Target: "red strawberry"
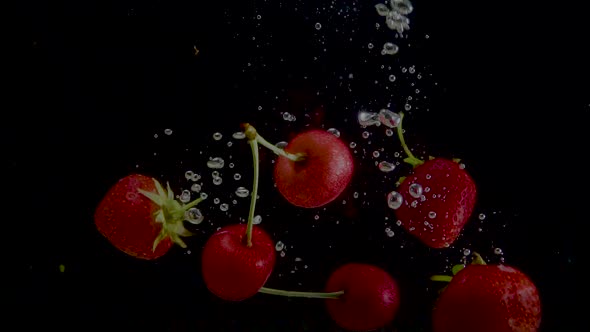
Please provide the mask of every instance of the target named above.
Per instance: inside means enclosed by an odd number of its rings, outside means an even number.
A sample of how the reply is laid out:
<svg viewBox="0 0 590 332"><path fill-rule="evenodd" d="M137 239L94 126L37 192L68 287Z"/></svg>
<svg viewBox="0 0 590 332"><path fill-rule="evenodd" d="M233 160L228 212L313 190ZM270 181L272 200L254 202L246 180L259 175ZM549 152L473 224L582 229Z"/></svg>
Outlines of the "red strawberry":
<svg viewBox="0 0 590 332"><path fill-rule="evenodd" d="M353 169L353 159L347 146L338 138L332 134L321 130L310 130L296 136L286 147L285 151L294 155L302 154L306 157L302 160L294 161L280 155L275 167L274 176L278 191L293 205L306 208L313 208L322 206L329 203L338 197L348 185L352 177Z"/></svg>
<svg viewBox="0 0 590 332"><path fill-rule="evenodd" d="M400 113L400 121L397 127L397 133L403 148L408 156L404 161L413 165L414 169L412 174L403 180L397 191L389 194L388 203L394 209L397 217L403 227L425 244L433 248L443 248L448 247L456 240L464 226L472 214L476 199L476 186L469 174L456 162L441 158L435 158L425 162L414 157L404 141L402 125L403 113Z"/></svg>
<svg viewBox="0 0 590 332"><path fill-rule="evenodd" d="M254 226L252 236L252 246L248 247L246 239L246 225L231 225L222 228L211 236L204 247L202 255L202 270L204 282L212 293L225 300L232 301L240 301L255 295L264 284L270 275L275 263L275 247L273 241L261 228Z"/></svg>
<svg viewBox="0 0 590 332"><path fill-rule="evenodd" d="M412 175L407 177L401 184L397 190L403 199L401 206L395 212L403 227L425 244L433 248L440 248L449 247L456 239L471 215L475 204L476 196L476 188L474 182L467 172L459 166L456 162L440 158L436 158L416 167Z"/></svg>
<svg viewBox="0 0 590 332"><path fill-rule="evenodd" d="M339 299L327 299L326 303L329 314L336 323L343 328L354 331L367 331L383 327L394 319L400 304L399 289L396 282L388 273L377 267L371 265L351 263L343 266L334 271L328 281L325 292L345 291Z"/></svg>
<svg viewBox="0 0 590 332"><path fill-rule="evenodd" d="M186 205L182 205L174 199L174 194L168 185L167 191L153 178L137 174L132 174L120 180L112 186L99 204L95 211L94 218L96 226L100 233L108 239L115 247L129 255L139 258L148 260L162 257L171 247L174 242L185 248L186 246L179 236L186 236L191 235L183 226L184 215L187 210L202 200L198 199Z"/></svg>
<svg viewBox="0 0 590 332"><path fill-rule="evenodd" d="M541 305L538 290L530 279L522 272L512 267L504 265L485 265L471 264L457 273L442 293L437 301L433 314L433 332L534 332L539 329L541 318Z"/></svg>

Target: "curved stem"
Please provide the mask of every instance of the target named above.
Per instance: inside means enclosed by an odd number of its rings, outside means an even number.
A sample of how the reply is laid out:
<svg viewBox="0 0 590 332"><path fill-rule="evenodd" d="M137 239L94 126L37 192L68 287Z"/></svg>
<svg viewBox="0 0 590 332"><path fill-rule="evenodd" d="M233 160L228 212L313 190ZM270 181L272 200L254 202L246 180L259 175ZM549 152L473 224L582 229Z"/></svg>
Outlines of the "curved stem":
<svg viewBox="0 0 590 332"><path fill-rule="evenodd" d="M344 291L333 292L329 293L323 292L307 292L287 291L263 287L258 291L261 293L290 297L318 298L319 299L339 299L344 293Z"/></svg>
<svg viewBox="0 0 590 332"><path fill-rule="evenodd" d="M252 246L252 234L253 222L257 197L258 186L259 178L259 157L257 139L250 139L249 142L251 147L253 158L253 165L254 173L253 186L251 194L251 198L250 207L247 226L246 232L247 244L248 248Z"/></svg>
<svg viewBox="0 0 590 332"><path fill-rule="evenodd" d="M183 210L185 210L185 211L197 205L204 200L202 197L200 197L191 202L182 206Z"/></svg>
<svg viewBox="0 0 590 332"><path fill-rule="evenodd" d="M292 154L284 150L277 147L263 138L260 134L258 134L255 128L249 124L247 123L242 125L245 131L246 136L250 140L255 140L263 146L269 149L275 153L275 154L283 156L293 161L300 161L305 159L305 155L301 153L296 154Z"/></svg>
<svg viewBox="0 0 590 332"><path fill-rule="evenodd" d="M408 156L408 157L404 159L404 162L408 163L415 167L424 163L425 162L415 157L409 149L405 142L403 135L403 133L402 124L404 115L403 112L400 112L400 121L397 127L397 134L401 144L405 152Z"/></svg>

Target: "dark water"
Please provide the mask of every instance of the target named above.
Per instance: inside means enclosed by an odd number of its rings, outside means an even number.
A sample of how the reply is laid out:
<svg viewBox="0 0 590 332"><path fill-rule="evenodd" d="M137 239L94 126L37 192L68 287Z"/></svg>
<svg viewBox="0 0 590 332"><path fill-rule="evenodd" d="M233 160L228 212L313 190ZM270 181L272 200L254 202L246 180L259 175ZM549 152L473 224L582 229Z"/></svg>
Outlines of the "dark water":
<svg viewBox="0 0 590 332"><path fill-rule="evenodd" d="M262 217L262 227L288 247L266 285L272 288L319 291L335 267L353 261L375 264L385 269L400 282L402 303L398 318L383 331L429 331L431 307L440 286L429 281L429 276L445 272L463 257L463 248L479 252L492 263L501 261L494 248L502 248L504 261L526 272L540 289L543 306L542 331L582 331L575 303L583 303L579 288L584 215L580 203L587 194L574 191L587 180L578 161L587 151L588 139L580 135L589 107L585 90L560 74L585 72L568 61L557 63L550 48L539 53L539 42L563 43L536 33L525 10L490 11L485 4L415 1L407 40L396 38L369 1L281 1L176 2L142 1L37 4L31 8L33 46L24 100L38 115L16 111L5 121L12 124L7 132L9 185L18 199L9 219L23 223L27 245L15 247L22 284L16 306L27 318L20 321L26 329L38 324L80 329L179 331L338 331L319 300L291 299L260 295L241 303L225 303L209 294L200 277L200 248L217 227L246 219L249 202L232 194L237 186L251 187L251 157L247 142L230 138L242 121L251 121L270 142L285 141L304 128L338 128L344 141L356 143L354 180L342 196L324 209L302 210L289 206L272 186L272 153L262 149L260 195L257 211ZM402 166L388 174L377 171L375 160L401 161L394 153L402 151L396 138L385 136L385 127L361 129L355 118L359 110L377 111L390 103L392 111L401 111L406 103L412 105L404 124L407 142L423 156L461 157L478 186L479 198L472 218L453 248L430 251L395 225L395 216L385 203L385 196L408 168ZM133 171L169 181L176 192L191 186L184 176L186 169L201 173L209 199L201 207L207 219L198 229L203 233L188 240L190 254L176 246L158 262L137 261L116 251L95 230L91 214L110 185ZM205 164L208 157L224 157L223 184L214 186ZM396 56L381 56L382 44L391 40L401 48ZM216 197L231 207L226 214L212 200ZM283 121L282 112L296 115L297 121ZM214 131L224 134L220 142L212 139ZM396 234L390 238L384 231L388 226ZM240 181L233 180L234 172L243 175ZM372 133L368 139L361 138L364 130Z"/></svg>

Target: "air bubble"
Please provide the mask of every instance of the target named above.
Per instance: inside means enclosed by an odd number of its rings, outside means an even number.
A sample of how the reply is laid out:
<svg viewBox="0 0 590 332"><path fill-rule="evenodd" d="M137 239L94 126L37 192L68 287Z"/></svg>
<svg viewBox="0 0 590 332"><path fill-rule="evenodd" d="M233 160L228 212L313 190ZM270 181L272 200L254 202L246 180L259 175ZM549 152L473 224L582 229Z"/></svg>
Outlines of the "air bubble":
<svg viewBox="0 0 590 332"><path fill-rule="evenodd" d="M183 190L183 191L180 196L179 199L182 203L187 203L189 202L191 198L191 194L189 190Z"/></svg>
<svg viewBox="0 0 590 332"><path fill-rule="evenodd" d="M368 49L371 49L375 46L371 43L368 43L368 47L367 45Z"/></svg>
<svg viewBox="0 0 590 332"><path fill-rule="evenodd" d="M402 221L401 220L397 220L396 223L397 226L401 226L402 225Z"/></svg>
<svg viewBox="0 0 590 332"><path fill-rule="evenodd" d="M463 251L463 255L466 256L470 255L471 253L470 249L466 249Z"/></svg>
<svg viewBox="0 0 590 332"><path fill-rule="evenodd" d="M379 170L383 172L390 172L394 170L395 169L395 165L386 161L381 161L378 165Z"/></svg>
<svg viewBox="0 0 590 332"><path fill-rule="evenodd" d="M429 174L428 173L425 177L427 178L425 179L431 179L432 176Z"/></svg>
<svg viewBox="0 0 590 332"><path fill-rule="evenodd" d="M359 197L359 193L357 192L355 192L354 191L353 196L355 199Z"/></svg>
<svg viewBox="0 0 590 332"><path fill-rule="evenodd" d="M411 196L415 198L419 198L422 195L423 189L421 185L417 183L414 183L410 185L408 190Z"/></svg>
<svg viewBox="0 0 590 332"><path fill-rule="evenodd" d="M332 134L337 137L340 137L340 133L337 129L333 128L331 128L326 131L331 134Z"/></svg>
<svg viewBox="0 0 590 332"><path fill-rule="evenodd" d="M408 15L409 14L413 11L413 7L410 1L411 0L391 0L391 4L392 10L404 15Z"/></svg>
<svg viewBox="0 0 590 332"><path fill-rule="evenodd" d="M349 144L350 148L355 148L356 147L356 143L354 142L352 142Z"/></svg>
<svg viewBox="0 0 590 332"><path fill-rule="evenodd" d="M215 177L217 178L213 178L213 184L216 185L220 185L222 182L223 181L221 177Z"/></svg>
<svg viewBox="0 0 590 332"><path fill-rule="evenodd" d="M185 174L185 178L188 180L190 180L194 174L194 172L189 170L190 171L186 171Z"/></svg>
<svg viewBox="0 0 590 332"><path fill-rule="evenodd" d="M283 141L276 143L275 146L280 149L284 149L288 144L288 142L284 141Z"/></svg>
<svg viewBox="0 0 590 332"><path fill-rule="evenodd" d="M432 219L436 218L436 214L437 216L436 212L432 211L430 211L428 215L428 217Z"/></svg>
<svg viewBox="0 0 590 332"><path fill-rule="evenodd" d="M383 46L383 48L382 53L385 55L394 55L398 53L399 49L399 47L395 44L390 42L386 42Z"/></svg>
<svg viewBox="0 0 590 332"><path fill-rule="evenodd" d="M185 212L185 219L189 222L193 224L200 224L204 219L204 217L199 209L195 207L191 208Z"/></svg>
<svg viewBox="0 0 590 332"><path fill-rule="evenodd" d="M366 131L365 130L362 134L362 136L365 140L366 139L370 136L370 133Z"/></svg>
<svg viewBox="0 0 590 332"><path fill-rule="evenodd" d="M410 74L414 74L415 72L415 67L413 66L411 67L410 67L408 71L409 71Z"/></svg>
<svg viewBox="0 0 590 332"><path fill-rule="evenodd" d="M243 132L236 132L232 134L232 137L235 139L244 139L245 137L245 133Z"/></svg>
<svg viewBox="0 0 590 332"><path fill-rule="evenodd" d="M233 178L237 181L241 179L241 175L239 173L235 173Z"/></svg>
<svg viewBox="0 0 590 332"><path fill-rule="evenodd" d="M320 30L322 27L321 23L317 22L319 23L315 23L315 28L316 30Z"/></svg>
<svg viewBox="0 0 590 332"><path fill-rule="evenodd" d="M215 157L208 161L207 162L207 166L212 169L220 169L224 167L224 161L223 159L219 157Z"/></svg>
<svg viewBox="0 0 590 332"><path fill-rule="evenodd" d="M378 116L380 123L390 128L394 128L398 126L401 120L401 119L400 115L391 111L387 109L381 109Z"/></svg>
<svg viewBox="0 0 590 332"><path fill-rule="evenodd" d="M206 199L208 198L208 194L203 192L200 194L201 199Z"/></svg>
<svg viewBox="0 0 590 332"><path fill-rule="evenodd" d="M285 246L283 242L282 241L278 241L277 243L276 241L275 250L277 251L281 251L283 250Z"/></svg>
<svg viewBox="0 0 590 332"><path fill-rule="evenodd" d="M385 133L386 133L386 136L392 136L394 134L393 130L389 129L387 129Z"/></svg>
<svg viewBox="0 0 590 332"><path fill-rule="evenodd" d="M253 224L256 224L257 225L261 223L262 217L260 215L256 215L253 219Z"/></svg>
<svg viewBox="0 0 590 332"><path fill-rule="evenodd" d="M500 248L495 248L494 251L495 254L498 255L502 255L503 253L502 249Z"/></svg>
<svg viewBox="0 0 590 332"><path fill-rule="evenodd" d="M406 111L410 111L412 107L410 104L406 104L405 103L404 108Z"/></svg>
<svg viewBox="0 0 590 332"><path fill-rule="evenodd" d="M483 221L486 217L487 216L483 213L480 213L478 217L480 219L478 220L482 220Z"/></svg>
<svg viewBox="0 0 590 332"><path fill-rule="evenodd" d="M283 115L283 119L286 121L291 121L291 122L296 120L296 117L293 115L287 112L284 112Z"/></svg>
<svg viewBox="0 0 590 332"><path fill-rule="evenodd" d="M389 228L387 228L386 227L385 232L388 237L392 237L394 236L394 232Z"/></svg>
<svg viewBox="0 0 590 332"><path fill-rule="evenodd" d="M191 186L191 190L197 193L201 191L201 189L202 189L200 184L195 183Z"/></svg>
<svg viewBox="0 0 590 332"><path fill-rule="evenodd" d="M235 194L239 197L244 198L248 196L249 194L249 190L243 187L238 187L235 192Z"/></svg>
<svg viewBox="0 0 590 332"><path fill-rule="evenodd" d="M378 158L380 155L379 151L374 151L372 154L374 158Z"/></svg>
<svg viewBox="0 0 590 332"><path fill-rule="evenodd" d="M215 178L216 178L220 177L220 173L217 171L213 171L212 173L212 177Z"/></svg>
<svg viewBox="0 0 590 332"><path fill-rule="evenodd" d="M165 129L164 132L166 135L172 135L173 131L172 129Z"/></svg>
<svg viewBox="0 0 590 332"><path fill-rule="evenodd" d="M214 198L213 202L215 203L213 204L219 204L220 203L220 199L218 198Z"/></svg>
<svg viewBox="0 0 590 332"><path fill-rule="evenodd" d="M217 132L213 134L213 139L217 141L221 140L223 136L222 135L221 133Z"/></svg>
<svg viewBox="0 0 590 332"><path fill-rule="evenodd" d="M222 203L220 206L220 210L226 212L224 211L228 211L229 207L227 203Z"/></svg>
<svg viewBox="0 0 590 332"><path fill-rule="evenodd" d="M280 254L280 256L284 258L286 255L285 251L281 251Z"/></svg>
<svg viewBox="0 0 590 332"><path fill-rule="evenodd" d="M361 126L371 126L380 123L379 119L378 118L378 114L374 112L370 112L362 111L358 113L358 121Z"/></svg>
<svg viewBox="0 0 590 332"><path fill-rule="evenodd" d="M386 16L389 12L390 11L387 5L386 5L382 3L378 3L380 4L376 4L375 7L378 14L378 15L382 16Z"/></svg>
<svg viewBox="0 0 590 332"><path fill-rule="evenodd" d="M315 215L314 218L315 220L319 220L320 216L319 215Z"/></svg>
<svg viewBox="0 0 590 332"><path fill-rule="evenodd" d="M191 178L192 181L195 182L200 180L201 178L202 177L198 174L193 174Z"/></svg>
<svg viewBox="0 0 590 332"><path fill-rule="evenodd" d="M392 191L388 194L387 199L387 203L390 208L395 210L402 206L403 201L403 198L401 194L395 191Z"/></svg>
<svg viewBox="0 0 590 332"><path fill-rule="evenodd" d="M389 81L392 82L394 82L396 80L396 76L392 74L389 76Z"/></svg>

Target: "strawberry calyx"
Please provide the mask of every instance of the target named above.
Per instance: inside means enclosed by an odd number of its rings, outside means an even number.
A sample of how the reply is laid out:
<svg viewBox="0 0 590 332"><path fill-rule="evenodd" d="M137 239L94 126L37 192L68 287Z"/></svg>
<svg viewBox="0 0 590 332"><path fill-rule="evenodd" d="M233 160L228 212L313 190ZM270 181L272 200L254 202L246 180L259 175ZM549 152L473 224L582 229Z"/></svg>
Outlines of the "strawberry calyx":
<svg viewBox="0 0 590 332"><path fill-rule="evenodd" d="M452 272L453 276L443 275L435 275L431 276L430 280L434 281L445 282L451 282L452 279L454 275L455 275L460 271L465 268L466 265L462 264L457 264L452 267ZM478 265L487 265L485 261L481 256L481 255L476 252L473 253L474 258L471 264Z"/></svg>
<svg viewBox="0 0 590 332"><path fill-rule="evenodd" d="M400 115L400 119L399 123L397 127L397 134L401 144L405 152L408 156L408 157L403 160L405 162L413 166L414 168L420 165L424 164L424 161L420 159L415 157L410 150L405 142L403 135L403 131L402 124L404 116L403 111L398 114Z"/></svg>
<svg viewBox="0 0 590 332"><path fill-rule="evenodd" d="M187 204L182 204L175 199L174 193L171 188L168 182L166 190L162 186L156 179L153 179L157 193L138 189L138 192L145 196L157 205L160 209L154 213L154 220L162 225L161 231L154 241L152 251L155 251L159 243L166 238L170 238L175 243L185 249L187 246L180 236L186 237L194 234L185 228L183 223L187 211L205 199L201 197Z"/></svg>

